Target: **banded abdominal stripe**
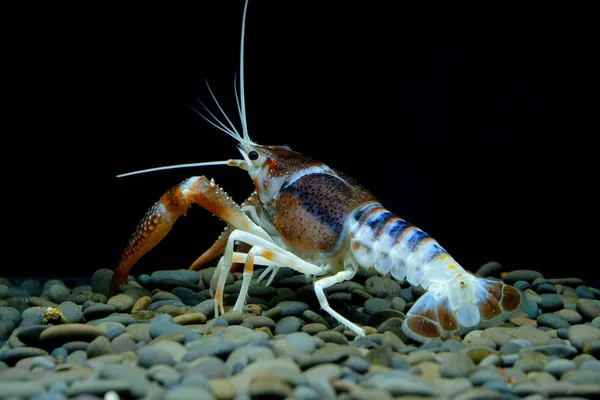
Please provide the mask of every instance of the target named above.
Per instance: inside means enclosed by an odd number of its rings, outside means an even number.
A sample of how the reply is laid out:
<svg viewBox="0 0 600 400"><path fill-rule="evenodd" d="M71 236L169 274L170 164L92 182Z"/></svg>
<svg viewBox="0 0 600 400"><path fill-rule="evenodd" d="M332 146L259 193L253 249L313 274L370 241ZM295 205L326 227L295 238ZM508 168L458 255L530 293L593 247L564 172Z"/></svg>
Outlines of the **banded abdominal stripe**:
<svg viewBox="0 0 600 400"><path fill-rule="evenodd" d="M355 211L350 218L350 225L349 232L351 239L351 250L360 265L364 268L374 267L382 275L390 273L397 280L402 280L406 278L411 285L420 285L427 289L431 283L435 282L443 285L457 275L465 272L439 244L426 233L412 224L400 218L377 203L372 202L365 205Z"/></svg>

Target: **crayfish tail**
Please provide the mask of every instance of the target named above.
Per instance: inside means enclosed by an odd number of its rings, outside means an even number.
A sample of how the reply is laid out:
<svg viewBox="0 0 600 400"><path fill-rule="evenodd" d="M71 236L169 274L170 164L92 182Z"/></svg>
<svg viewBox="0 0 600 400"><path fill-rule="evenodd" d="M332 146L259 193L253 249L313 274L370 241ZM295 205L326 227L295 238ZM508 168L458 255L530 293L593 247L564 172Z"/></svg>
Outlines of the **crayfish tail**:
<svg viewBox="0 0 600 400"><path fill-rule="evenodd" d="M454 335L460 334L473 329L498 325L519 311L522 303L521 293L516 289L499 281L489 280L462 274L444 284L432 284L429 291L419 298L408 313L403 323L403 331L411 338L420 342L425 342L437 338L446 339Z"/></svg>

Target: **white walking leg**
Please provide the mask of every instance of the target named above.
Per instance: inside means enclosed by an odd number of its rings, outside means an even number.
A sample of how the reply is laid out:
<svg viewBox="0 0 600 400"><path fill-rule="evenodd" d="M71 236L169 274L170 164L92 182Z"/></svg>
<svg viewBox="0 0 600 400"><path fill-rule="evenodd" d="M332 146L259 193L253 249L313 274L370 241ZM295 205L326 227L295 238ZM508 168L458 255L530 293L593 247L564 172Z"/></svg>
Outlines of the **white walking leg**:
<svg viewBox="0 0 600 400"><path fill-rule="evenodd" d="M360 336L365 336L364 330L335 311L330 307L325 295L324 289L338 283L352 279L355 274L355 270L345 270L340 272L339 272L332 276L320 279L314 283L315 293L322 309L328 313L339 322L347 327Z"/></svg>

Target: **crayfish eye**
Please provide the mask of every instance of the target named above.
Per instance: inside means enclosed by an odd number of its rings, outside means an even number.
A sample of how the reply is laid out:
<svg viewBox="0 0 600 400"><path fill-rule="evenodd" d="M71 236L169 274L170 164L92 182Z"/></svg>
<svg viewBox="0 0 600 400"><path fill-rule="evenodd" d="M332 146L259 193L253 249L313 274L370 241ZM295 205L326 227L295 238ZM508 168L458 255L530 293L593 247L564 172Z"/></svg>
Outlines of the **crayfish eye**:
<svg viewBox="0 0 600 400"><path fill-rule="evenodd" d="M248 153L248 158L252 161L257 160L259 156L259 154L255 151L253 150Z"/></svg>

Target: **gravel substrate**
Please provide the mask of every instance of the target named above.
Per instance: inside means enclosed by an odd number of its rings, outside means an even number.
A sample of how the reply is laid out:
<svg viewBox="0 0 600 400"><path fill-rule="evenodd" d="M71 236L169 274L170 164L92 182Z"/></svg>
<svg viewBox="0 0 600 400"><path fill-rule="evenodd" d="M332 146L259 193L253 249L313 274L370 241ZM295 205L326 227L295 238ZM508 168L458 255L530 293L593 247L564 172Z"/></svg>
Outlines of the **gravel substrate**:
<svg viewBox="0 0 600 400"><path fill-rule="evenodd" d="M546 279L540 272L527 270L511 271L502 278L524 292L527 300L523 312L501 326L475 331L443 342L436 339L424 345L408 339L400 329L406 313L423 291L405 283L370 274L359 275L352 281L335 285L327 290L331 307L369 330L367 337L357 337L320 310L310 280L287 269L282 269L270 287L254 283L242 313L227 311L234 305L241 283L241 273L230 274L225 291L226 314L214 319L214 303L207 290L214 267L198 272L186 270L161 271L131 279L123 292L113 297L107 296L112 270L99 270L89 279L0 279L0 398L67 399L170 399L351 399L355 400L443 398L456 399L567 399L600 398L600 291L578 278ZM479 268L479 276L500 277L500 264L491 262Z"/></svg>

